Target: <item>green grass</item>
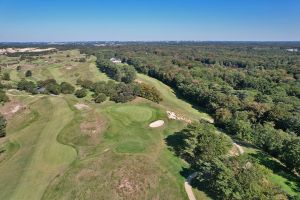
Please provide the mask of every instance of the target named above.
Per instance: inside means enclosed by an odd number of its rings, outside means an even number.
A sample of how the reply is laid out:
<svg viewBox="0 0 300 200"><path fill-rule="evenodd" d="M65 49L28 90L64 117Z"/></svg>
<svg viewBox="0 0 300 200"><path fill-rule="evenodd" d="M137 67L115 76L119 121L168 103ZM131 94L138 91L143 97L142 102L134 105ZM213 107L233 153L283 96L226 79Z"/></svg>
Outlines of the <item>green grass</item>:
<svg viewBox="0 0 300 200"><path fill-rule="evenodd" d="M25 127L17 132L10 131L14 129L8 129L8 137L19 145L20 147L16 153L10 159L0 164L0 175L1 179L0 186L1 190L0 195L0 199L40 199L49 182L58 174L63 172L76 157L76 152L73 148L61 144L56 141L57 136L65 125L72 119L72 113L68 108L64 100L60 98L43 98L29 106L33 109L31 110L38 112L38 117L30 122L22 120L19 122L17 118L9 123L15 127ZM30 123L25 126L24 123Z"/></svg>

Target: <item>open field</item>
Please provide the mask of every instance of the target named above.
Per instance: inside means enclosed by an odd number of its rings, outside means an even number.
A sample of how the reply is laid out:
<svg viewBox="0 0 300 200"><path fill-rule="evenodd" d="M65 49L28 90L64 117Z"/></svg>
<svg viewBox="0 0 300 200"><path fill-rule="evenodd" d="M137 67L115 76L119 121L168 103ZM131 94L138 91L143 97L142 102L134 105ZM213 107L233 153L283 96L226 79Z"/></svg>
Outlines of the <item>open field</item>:
<svg viewBox="0 0 300 200"><path fill-rule="evenodd" d="M205 119L209 121L213 121L210 116L198 110L188 103L177 97L172 89L156 79L138 73L138 80L155 87L161 93L163 100L159 105L147 100L139 98L127 103L119 104L108 101L101 104L94 104L89 96L83 99L79 99L72 95L61 95L57 96L37 95L33 96L23 92L11 90L8 93L11 100L24 104L24 109L17 111L8 121L8 136L0 144L7 150L0 157L0 199L10 199L14 200L25 199L156 199L188 199L183 186L185 177L181 175L187 164L173 154L166 145L164 139L169 135L184 128L186 123L182 121L169 119L165 111L172 111L192 120ZM16 71L17 64L10 64L6 71L10 71L11 79L10 83L14 84L23 77L26 70L30 69L34 73L30 79L35 81L53 77L59 82L67 81L75 85L78 78L87 79L94 81L108 81L108 77L97 69L95 63L95 57L91 56L84 62L76 62L80 58L86 57L75 50L70 50L47 55L32 61L20 61L21 71ZM274 171L272 179L280 185L282 189L293 195L299 193L299 186L296 181L282 173ZM165 124L156 128L150 128L149 124L157 120L163 120ZM198 199L210 199L202 192L194 188L194 193ZM18 58L8 58L7 62L13 63ZM2 60L1 64L5 65L6 60Z"/></svg>

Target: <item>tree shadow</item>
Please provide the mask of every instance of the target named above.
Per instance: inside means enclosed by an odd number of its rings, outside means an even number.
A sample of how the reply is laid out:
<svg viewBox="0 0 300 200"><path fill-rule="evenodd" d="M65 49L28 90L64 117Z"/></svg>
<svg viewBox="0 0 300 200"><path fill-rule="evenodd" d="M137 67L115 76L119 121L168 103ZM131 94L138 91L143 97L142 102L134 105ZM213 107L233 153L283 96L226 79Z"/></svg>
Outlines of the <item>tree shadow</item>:
<svg viewBox="0 0 300 200"><path fill-rule="evenodd" d="M179 132L175 132L175 133L170 135L165 138L165 141L169 149L175 153L175 155L181 157L182 153L183 152L181 152L184 147L184 141L187 137L180 131Z"/></svg>
<svg viewBox="0 0 300 200"><path fill-rule="evenodd" d="M292 186L290 188L295 192L299 193L300 191L300 178L296 176L296 175L292 173L283 165L279 162L280 161L275 160L265 153L258 151L260 152L248 154L251 156L256 159L259 163L263 165L267 168L273 171L273 173L283 177L289 180L288 182L286 181L285 183L290 186ZM295 186L293 187L291 182L294 182Z"/></svg>

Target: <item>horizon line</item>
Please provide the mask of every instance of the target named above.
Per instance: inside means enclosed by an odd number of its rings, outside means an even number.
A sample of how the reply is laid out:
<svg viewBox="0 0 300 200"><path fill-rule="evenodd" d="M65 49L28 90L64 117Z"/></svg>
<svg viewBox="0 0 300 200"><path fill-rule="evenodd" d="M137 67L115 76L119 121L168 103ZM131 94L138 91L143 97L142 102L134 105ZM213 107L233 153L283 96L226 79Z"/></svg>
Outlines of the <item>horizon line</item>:
<svg viewBox="0 0 300 200"><path fill-rule="evenodd" d="M170 42L300 42L300 40L72 40L68 41L0 41L0 43L77 43L81 42L85 43L92 42L102 42L106 43L111 42L118 42L122 43L129 42Z"/></svg>

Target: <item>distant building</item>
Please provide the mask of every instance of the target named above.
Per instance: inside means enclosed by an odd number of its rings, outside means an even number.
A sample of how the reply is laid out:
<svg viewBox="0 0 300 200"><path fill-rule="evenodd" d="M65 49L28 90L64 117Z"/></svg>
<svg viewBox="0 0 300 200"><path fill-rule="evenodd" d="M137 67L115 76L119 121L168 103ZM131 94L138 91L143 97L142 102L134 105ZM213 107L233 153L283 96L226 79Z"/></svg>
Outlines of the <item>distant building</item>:
<svg viewBox="0 0 300 200"><path fill-rule="evenodd" d="M121 63L122 63L122 61L118 59L114 58L111 58L110 60L111 62L116 64Z"/></svg>
<svg viewBox="0 0 300 200"><path fill-rule="evenodd" d="M298 49L286 49L287 51L292 52L298 52Z"/></svg>

